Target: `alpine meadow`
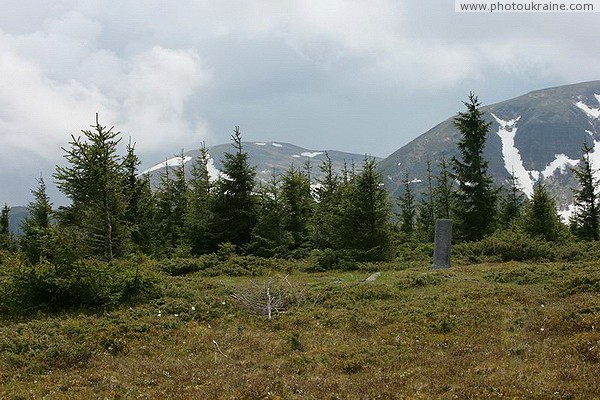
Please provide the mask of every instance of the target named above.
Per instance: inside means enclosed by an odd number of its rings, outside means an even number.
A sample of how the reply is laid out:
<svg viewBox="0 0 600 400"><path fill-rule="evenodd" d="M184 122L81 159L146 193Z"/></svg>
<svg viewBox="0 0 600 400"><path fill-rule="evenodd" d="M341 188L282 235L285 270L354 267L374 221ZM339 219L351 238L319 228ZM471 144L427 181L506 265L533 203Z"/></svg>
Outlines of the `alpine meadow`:
<svg viewBox="0 0 600 400"><path fill-rule="evenodd" d="M549 90L569 98L567 108L586 124L580 147L551 155L553 165L538 172L545 161L527 156L526 134L553 121L533 122L521 113L540 113L548 97L522 108L506 103L484 107L471 92L456 115L384 160L366 156L357 161L331 151L300 151L288 143L243 142L243 128L234 126L229 145L215 161L216 150L202 144L141 172L135 144L98 117L63 147L63 161L51 176L68 203L55 207L40 176L18 230L10 229L11 208L6 204L0 215L0 398L270 398L600 398L600 210L598 159L600 99L580 88L598 88L598 81ZM432 269L436 220L453 221L451 268ZM437 146L420 145L437 140Z"/></svg>

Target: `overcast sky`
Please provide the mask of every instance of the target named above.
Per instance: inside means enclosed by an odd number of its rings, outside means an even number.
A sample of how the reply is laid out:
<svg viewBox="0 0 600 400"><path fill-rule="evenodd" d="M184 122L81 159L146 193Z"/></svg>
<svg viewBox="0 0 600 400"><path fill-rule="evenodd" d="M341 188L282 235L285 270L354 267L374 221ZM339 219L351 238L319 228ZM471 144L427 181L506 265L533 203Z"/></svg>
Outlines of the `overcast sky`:
<svg viewBox="0 0 600 400"><path fill-rule="evenodd" d="M0 203L25 206L41 172L49 183L55 165L62 162L62 150L71 136L93 123L97 111L102 125L113 125L127 137L131 135L145 168L181 150L197 148L203 140L209 145L227 142L234 126L240 125L244 140L288 142L311 149L332 149L386 156L461 109L461 102L472 89L486 105L546 87L599 79L600 45L598 38L598 14L492 14L454 13L454 0L410 0L188 1L2 0L0 4Z"/></svg>

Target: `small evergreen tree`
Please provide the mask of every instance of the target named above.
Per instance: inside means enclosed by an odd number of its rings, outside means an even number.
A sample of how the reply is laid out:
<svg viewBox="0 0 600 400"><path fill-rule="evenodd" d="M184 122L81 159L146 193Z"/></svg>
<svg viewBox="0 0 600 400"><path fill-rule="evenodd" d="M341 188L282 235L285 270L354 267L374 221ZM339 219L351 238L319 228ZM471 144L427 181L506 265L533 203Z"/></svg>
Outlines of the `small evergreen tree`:
<svg viewBox="0 0 600 400"><path fill-rule="evenodd" d="M518 220L521 214L521 211L525 202L525 196L519 184L519 182L513 171L509 177L509 187L504 192L500 200L500 225L506 227Z"/></svg>
<svg viewBox="0 0 600 400"><path fill-rule="evenodd" d="M253 230L252 251L256 255L268 257L285 255L287 253L291 239L285 234L284 227L284 211L281 196L281 182L278 175L274 172L267 184L259 186L257 203L258 211L258 220Z"/></svg>
<svg viewBox="0 0 600 400"><path fill-rule="evenodd" d="M154 218L152 202L152 194L148 174L139 175L138 168L141 163L138 157L135 153L135 144L132 144L130 139L126 149L126 154L123 160L124 178L123 187L126 204L124 217L128 224L131 232L131 239L134 251L140 251L150 254L153 248L152 238L155 233L154 224Z"/></svg>
<svg viewBox="0 0 600 400"><path fill-rule="evenodd" d="M100 125L96 114L96 123L91 130L83 130L84 140L79 137L72 136L69 149L63 149L66 153L64 157L70 165L63 167L58 165L54 175L59 189L72 201L69 211L61 221L74 225L83 233L83 237L93 254L110 260L127 252L130 244L130 228L125 217L127 203L123 162L117 153L117 147L120 141L119 133Z"/></svg>
<svg viewBox="0 0 600 400"><path fill-rule="evenodd" d="M0 213L0 250L13 250L13 240L12 235L9 228L10 214L10 209L6 203Z"/></svg>
<svg viewBox="0 0 600 400"><path fill-rule="evenodd" d="M307 175L292 166L283 177L281 188L281 196L283 208L284 224L284 229L292 238L291 249L295 249L303 246L307 244L309 240L309 224L313 209L313 199L311 195L310 181Z"/></svg>
<svg viewBox="0 0 600 400"><path fill-rule="evenodd" d="M342 181L339 176L335 173L332 161L328 153L325 153L325 159L319 167L324 178L318 179L315 191L317 202L315 206L315 211L313 224L314 230L314 242L317 248L323 249L328 248L339 248L339 230L341 215L341 205Z"/></svg>
<svg viewBox="0 0 600 400"><path fill-rule="evenodd" d="M224 173L216 184L214 200L211 207L214 214L213 224L211 229L214 234L215 247L221 243L230 242L239 248L249 243L252 236L252 232L257 221L256 197L253 192L256 172L248 163L248 154L242 150L241 134L237 125L231 138L235 149L235 153L226 153L223 162Z"/></svg>
<svg viewBox="0 0 600 400"><path fill-rule="evenodd" d="M526 232L534 236L542 237L545 240L555 242L559 240L564 229L556 210L555 201L549 194L543 184L537 184L530 202L524 214L523 226Z"/></svg>
<svg viewBox="0 0 600 400"><path fill-rule="evenodd" d="M149 174L146 174L138 178L137 207L135 229L133 238L138 250L148 255L157 256L161 254L161 248L160 243L163 243L160 233L160 223L157 200L157 195L152 191Z"/></svg>
<svg viewBox="0 0 600 400"><path fill-rule="evenodd" d="M210 251L211 238L210 233L210 226L212 218L210 207L212 192L212 185L208 169L208 164L210 160L210 156L203 142L200 149L199 156L193 164L191 172L191 178L189 182L188 203L186 220L187 232L187 239L190 244L192 252L197 255L206 253Z"/></svg>
<svg viewBox="0 0 600 400"><path fill-rule="evenodd" d="M398 200L398 204L401 210L400 215L400 220L401 224L400 229L405 233L409 235L413 233L414 228L415 224L416 214L415 198L410 185L411 183L407 174L404 180L404 191L402 196Z"/></svg>
<svg viewBox="0 0 600 400"><path fill-rule="evenodd" d="M177 249L181 249L186 246L184 233L186 224L188 189L185 174L185 157L182 150L175 165L176 166L170 168L165 161L165 171L161 178L161 182L156 194L157 206L157 215L159 230L161 238L160 248L164 254L170 255Z"/></svg>
<svg viewBox="0 0 600 400"><path fill-rule="evenodd" d="M455 127L459 130L461 137L458 146L461 158L453 157L453 176L458 182L458 190L455 194L457 201L455 205L458 229L463 239L468 241L479 240L491 231L496 212L497 192L493 187L493 181L487 172L488 163L483 157L483 153L489 128L491 124L483 119L484 114L480 109L480 103L474 94L470 93L468 102L463 102L468 111L458 114L454 121Z"/></svg>
<svg viewBox="0 0 600 400"><path fill-rule="evenodd" d="M339 230L342 236L340 238L343 248L362 252L365 258L373 260L383 260L390 256L391 235L390 218L391 208L384 184L382 175L377 171L374 159L365 158L361 172L353 175L342 195L343 195L341 225Z"/></svg>
<svg viewBox="0 0 600 400"><path fill-rule="evenodd" d="M427 182L426 191L422 193L417 206L417 225L422 236L426 241L430 242L434 241L435 222L436 216L432 166L429 157L426 162L427 168Z"/></svg>
<svg viewBox="0 0 600 400"><path fill-rule="evenodd" d="M31 263L35 264L43 258L51 258L50 245L52 241L52 205L46 191L46 186L42 177L38 182L38 188L32 192L34 199L27 207L29 215L23 221L21 227L23 233L20 239L20 245L21 249Z"/></svg>
<svg viewBox="0 0 600 400"><path fill-rule="evenodd" d="M594 175L594 171L591 164L590 155L592 148L584 142L583 155L580 164L576 167L572 169L579 183L579 188L573 190L574 198L575 212L571 219L572 231L579 237L586 240L598 240L600 233L599 229L600 217L600 197L598 192L599 180Z"/></svg>

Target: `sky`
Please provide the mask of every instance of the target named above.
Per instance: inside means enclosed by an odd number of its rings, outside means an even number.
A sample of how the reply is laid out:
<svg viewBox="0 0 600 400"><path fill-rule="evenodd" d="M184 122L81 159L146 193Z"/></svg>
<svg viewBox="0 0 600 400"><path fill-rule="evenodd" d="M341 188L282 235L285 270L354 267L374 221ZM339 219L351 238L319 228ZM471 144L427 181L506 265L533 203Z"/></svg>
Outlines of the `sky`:
<svg viewBox="0 0 600 400"><path fill-rule="evenodd" d="M134 142L144 169L180 152L198 148L203 140L209 146L228 142L234 126L239 126L244 140L289 142L313 150L331 149L385 157L460 110L470 91L476 92L483 104L491 104L546 87L600 79L600 42L597 38L598 13L455 13L453 0L311 0L193 1L1 0L0 5L0 204L26 205L41 175L49 185L55 204L63 202L51 183L55 165L64 165L64 149L72 138L95 122L96 112L102 125L112 126Z"/></svg>

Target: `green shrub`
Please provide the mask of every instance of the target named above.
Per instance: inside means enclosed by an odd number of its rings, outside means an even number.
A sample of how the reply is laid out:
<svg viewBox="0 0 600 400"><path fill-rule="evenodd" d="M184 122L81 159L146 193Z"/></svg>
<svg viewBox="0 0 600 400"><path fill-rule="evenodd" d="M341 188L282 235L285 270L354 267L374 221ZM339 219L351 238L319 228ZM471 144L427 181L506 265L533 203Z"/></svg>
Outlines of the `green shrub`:
<svg viewBox="0 0 600 400"><path fill-rule="evenodd" d="M594 272L592 273L581 274L567 280L562 284L561 291L564 295L570 295L578 293L587 292L600 292L600 272Z"/></svg>
<svg viewBox="0 0 600 400"><path fill-rule="evenodd" d="M243 256L231 254L226 257L222 254L209 254L200 256L196 258L175 258L163 260L158 266L161 270L171 275L176 276L197 272L204 276L217 276L221 275L234 276L255 276L262 275L270 271L282 271L289 270L291 263L282 260L271 258L264 258L252 256Z"/></svg>
<svg viewBox="0 0 600 400"><path fill-rule="evenodd" d="M517 261L534 260L546 260L554 258L552 247L555 245L536 237L531 236L518 227L514 227L507 229L497 231L491 235L486 237L480 241L457 244L453 248L453 253L462 263L493 262Z"/></svg>
<svg viewBox="0 0 600 400"><path fill-rule="evenodd" d="M333 270L357 270L359 267L358 261L362 258L358 251L346 250L335 250L328 248L321 250L313 250L309 257L311 264L308 269L309 272L319 272Z"/></svg>
<svg viewBox="0 0 600 400"><path fill-rule="evenodd" d="M484 275L484 278L492 282L503 283L513 283L521 285L545 282L556 277L556 271L545 268L541 268L540 266L522 266L522 265L516 268L505 268L495 271L490 272Z"/></svg>
<svg viewBox="0 0 600 400"><path fill-rule="evenodd" d="M125 260L118 263L109 263L92 259L82 259L69 266L58 266L47 261L43 261L34 265L28 264L15 255L6 265L9 269L7 277L2 282L2 292L0 299L0 307L13 312L22 313L42 308L53 310L76 307L92 307L117 304L123 302L155 295L157 278L151 274L144 265L134 260Z"/></svg>
<svg viewBox="0 0 600 400"><path fill-rule="evenodd" d="M445 278L441 276L435 270L430 272L424 272L404 275L399 279L398 284L401 288L407 289L410 288L416 288L430 286L434 286L439 284L444 281Z"/></svg>

